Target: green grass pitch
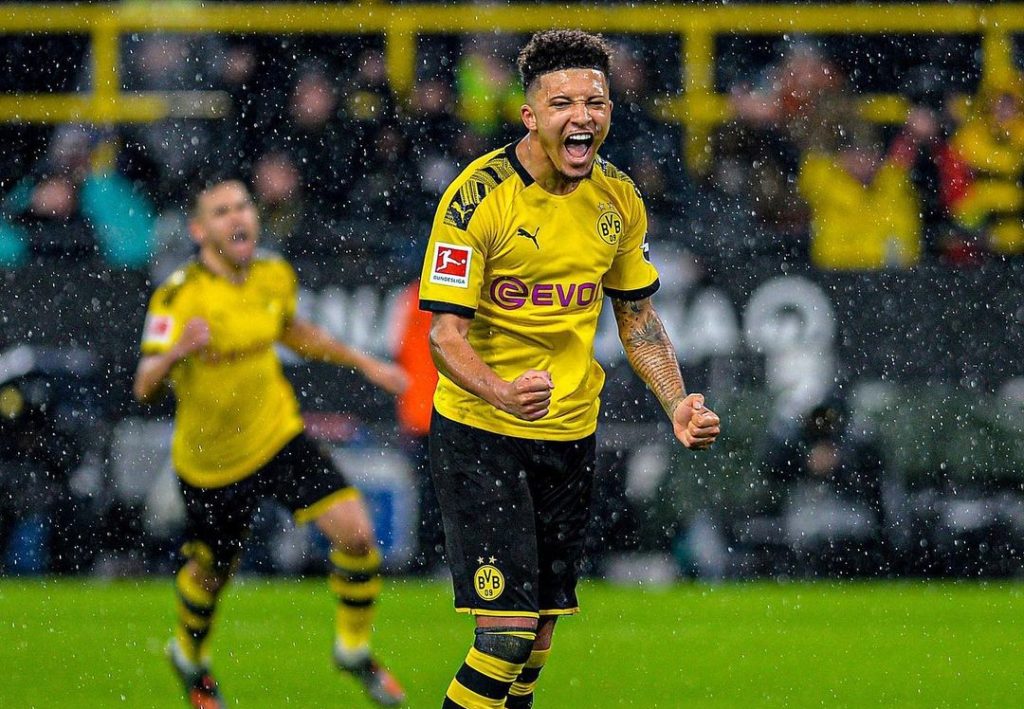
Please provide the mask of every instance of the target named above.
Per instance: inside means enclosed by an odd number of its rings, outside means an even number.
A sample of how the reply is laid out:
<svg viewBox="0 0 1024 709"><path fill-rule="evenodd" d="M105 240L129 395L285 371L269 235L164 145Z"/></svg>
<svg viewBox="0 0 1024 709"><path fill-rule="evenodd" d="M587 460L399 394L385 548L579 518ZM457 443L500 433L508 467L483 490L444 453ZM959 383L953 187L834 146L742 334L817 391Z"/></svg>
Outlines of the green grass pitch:
<svg viewBox="0 0 1024 709"><path fill-rule="evenodd" d="M1024 588L1009 584L935 584L903 583L691 585L649 591L587 582L580 591L584 614L562 621L536 697L538 709L625 707L1020 707L1024 696ZM22 581L0 581L0 707L183 707L162 651L173 620L171 580L103 583L68 580ZM333 671L329 661L333 601L323 582L240 580L226 593L213 642L216 671L233 707L369 707L353 684ZM407 688L412 709L437 707L471 640L471 621L451 610L447 583L391 579L381 603L377 647Z"/></svg>

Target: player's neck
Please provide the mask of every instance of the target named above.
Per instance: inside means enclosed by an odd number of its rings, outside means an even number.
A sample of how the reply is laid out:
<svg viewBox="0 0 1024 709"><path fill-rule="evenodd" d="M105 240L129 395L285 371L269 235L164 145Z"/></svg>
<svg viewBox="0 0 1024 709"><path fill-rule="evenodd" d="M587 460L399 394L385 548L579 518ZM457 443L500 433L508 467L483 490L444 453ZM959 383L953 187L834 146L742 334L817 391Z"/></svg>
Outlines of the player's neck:
<svg viewBox="0 0 1024 709"><path fill-rule="evenodd" d="M199 258L202 264L209 270L216 275L225 279L235 284L240 284L245 281L249 268L249 264L237 265L232 263L220 254L208 249L201 249L199 253Z"/></svg>
<svg viewBox="0 0 1024 709"><path fill-rule="evenodd" d="M516 155L525 169L539 186L545 191L555 195L565 195L574 191L580 185L580 180L569 180L557 170L538 140L533 139L532 135L528 134L515 147Z"/></svg>

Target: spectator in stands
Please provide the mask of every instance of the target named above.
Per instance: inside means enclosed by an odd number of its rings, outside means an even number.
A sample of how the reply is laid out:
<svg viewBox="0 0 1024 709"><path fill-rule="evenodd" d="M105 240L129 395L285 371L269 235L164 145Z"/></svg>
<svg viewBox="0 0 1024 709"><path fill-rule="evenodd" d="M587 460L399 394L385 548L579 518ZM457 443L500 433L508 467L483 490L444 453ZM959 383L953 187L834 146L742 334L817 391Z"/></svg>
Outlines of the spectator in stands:
<svg viewBox="0 0 1024 709"><path fill-rule="evenodd" d="M34 174L22 180L4 197L0 227L0 255L11 266L31 256L50 256L79 259L99 255L110 265L120 267L145 268L151 255L153 222L151 205L130 183L112 169L109 159L111 145L101 136L81 127L69 125L59 128L51 142L47 156L37 167Z"/></svg>
<svg viewBox="0 0 1024 709"><path fill-rule="evenodd" d="M424 221L428 221L437 202L447 187L457 176L459 171L453 147L459 134L467 128L455 115L455 96L450 84L436 79L422 82L415 86L410 97L409 108L403 122L403 130L410 143L410 156L416 172L418 197L421 201L411 212L411 216Z"/></svg>
<svg viewBox="0 0 1024 709"><path fill-rule="evenodd" d="M957 224L979 235L984 248L1002 256L1018 256L1024 253L1024 81L1018 71L1008 69L992 71L983 83L973 109L966 121L953 136L950 147L940 164L940 192Z"/></svg>
<svg viewBox="0 0 1024 709"><path fill-rule="evenodd" d="M802 154L818 144L820 127L834 122L834 116L844 111L849 100L845 79L840 70L811 43L801 40L790 43L783 58L778 64L771 66L756 87L734 87L728 103L738 121L749 125L780 130Z"/></svg>
<svg viewBox="0 0 1024 709"><path fill-rule="evenodd" d="M751 168L751 147L748 133L727 129L715 134L716 157L706 174L698 176L692 198L685 210L687 225L682 234L685 244L707 267L710 275L721 274L730 280L736 268L746 268L752 254L788 255L792 239L783 236L783 220L759 211L763 203L756 198L761 196L752 182L758 172Z"/></svg>
<svg viewBox="0 0 1024 709"><path fill-rule="evenodd" d="M905 80L905 94L912 107L907 123L924 121L928 125L915 149L905 145L912 163L912 179L921 202L920 209L926 251L947 265L965 266L978 265L982 254L976 245L976 238L953 220L943 185L943 171L949 163L950 139L957 123L957 113L960 102L951 92L953 81L946 70L926 63L907 73Z"/></svg>
<svg viewBox="0 0 1024 709"><path fill-rule="evenodd" d="M428 439L434 392L439 377L429 349L430 313L419 309L419 280L402 290L394 311L394 318L389 329L394 361L403 371L409 384L396 398L396 416L406 449L414 465L419 505L419 516L417 534L417 547L412 566L414 571L430 574L438 571L443 563L444 535L439 507L429 467Z"/></svg>
<svg viewBox="0 0 1024 709"><path fill-rule="evenodd" d="M850 101L845 78L836 66L817 47L805 40L789 42L780 62L769 67L755 86L734 86L728 101L734 119L716 131L714 142L716 158L710 166L712 172L719 171L719 162L742 166L744 207L768 235L777 255L787 258L804 253L807 228L807 212L797 194L796 180L801 156L813 150L822 150L828 147L827 135L843 114L850 113Z"/></svg>
<svg viewBox="0 0 1024 709"><path fill-rule="evenodd" d="M265 154L256 161L253 171L253 194L263 227L262 242L266 248L291 255L300 255L311 237L306 227L307 206L304 199L299 171L289 153L282 151L272 151Z"/></svg>
<svg viewBox="0 0 1024 709"><path fill-rule="evenodd" d="M348 206L348 193L354 176L361 171L363 158L356 153L345 122L339 114L339 89L329 77L326 68L318 64L311 64L302 68L288 102L285 123L280 129L280 134L272 136L267 149L287 149L300 170L303 188L312 203L325 213L324 217L344 214Z"/></svg>
<svg viewBox="0 0 1024 709"><path fill-rule="evenodd" d="M266 38L259 40L248 38L225 48L224 55L218 66L217 88L227 93L231 104L230 115L213 123L222 155L243 172L249 173L262 152L267 135L272 134L282 108L287 102L290 79L287 68L279 62L266 59L261 53L261 44L270 41Z"/></svg>
<svg viewBox="0 0 1024 709"><path fill-rule="evenodd" d="M612 59L611 73L615 78L615 128L617 139L614 144L602 146L602 156L628 173L642 190L649 213L649 217L653 217L652 231L658 227L658 217L662 215L677 215L685 199L687 188L686 169L682 159L682 140L678 128L656 119L648 110L648 103L652 96L648 71L640 53L627 44L616 45ZM645 146L641 150L635 149L638 144Z"/></svg>
<svg viewBox="0 0 1024 709"><path fill-rule="evenodd" d="M158 121L127 126L120 131L131 150L129 176L144 181L149 195L161 210L186 200L188 190L210 159L220 159L222 147L213 123L207 120L174 118L169 117ZM128 88L138 91L179 91L208 90L215 87L224 47L223 42L214 35L205 35L157 32L136 34L127 36L123 53L124 74Z"/></svg>
<svg viewBox="0 0 1024 709"><path fill-rule="evenodd" d="M81 206L81 182L72 179L70 175L44 175L31 189L27 207L15 220L23 229L28 241L30 253L34 256L53 256L77 259L89 258L97 253L97 239L91 224L84 216Z"/></svg>
<svg viewBox="0 0 1024 709"><path fill-rule="evenodd" d="M398 110L398 101L388 80L383 53L377 49L368 49L359 56L357 73L352 79L344 99L344 114L357 155L349 208L347 216L374 220L405 221L415 214L422 202L415 171L411 170L410 139L403 127Z"/></svg>
<svg viewBox="0 0 1024 709"><path fill-rule="evenodd" d="M352 187L349 215L371 220L402 221L410 216L409 206L419 204L416 195L417 181L415 175L409 168L409 141L397 125L384 125L372 135L372 141L365 147L365 156L359 160L363 168Z"/></svg>
<svg viewBox="0 0 1024 709"><path fill-rule="evenodd" d="M378 125L391 125L397 117L397 100L388 79L383 53L377 49L368 49L361 54L357 63L358 68L355 75L349 83L343 102L343 115L353 124L357 131L373 133Z"/></svg>
<svg viewBox="0 0 1024 709"><path fill-rule="evenodd" d="M519 110L525 99L515 78L511 63L504 58L505 51L493 36L478 35L470 38L467 50L461 55L456 68L456 83L458 94L458 116L467 123L476 134L491 138L509 133L510 126L519 123Z"/></svg>
<svg viewBox="0 0 1024 709"><path fill-rule="evenodd" d="M810 208L811 218L810 259L817 267L830 270L856 270L909 267L917 263L922 252L922 231L919 200L913 186L910 173L919 144L934 137L936 125L930 114L912 112L905 129L895 141L887 155L883 153L881 142L868 124L853 119L838 128L834 151L811 150L804 158L798 178L798 190Z"/></svg>
<svg viewBox="0 0 1024 709"><path fill-rule="evenodd" d="M350 207L344 216L349 218L359 215L375 218L386 216L386 212L403 210L406 189L403 183L411 177L406 166L399 166L406 158L406 141L398 126L397 99L388 80L383 53L377 49L367 49L358 57L356 73L347 84L342 99L341 114L345 121L348 139L355 157L350 168L352 172L352 193L349 200Z"/></svg>

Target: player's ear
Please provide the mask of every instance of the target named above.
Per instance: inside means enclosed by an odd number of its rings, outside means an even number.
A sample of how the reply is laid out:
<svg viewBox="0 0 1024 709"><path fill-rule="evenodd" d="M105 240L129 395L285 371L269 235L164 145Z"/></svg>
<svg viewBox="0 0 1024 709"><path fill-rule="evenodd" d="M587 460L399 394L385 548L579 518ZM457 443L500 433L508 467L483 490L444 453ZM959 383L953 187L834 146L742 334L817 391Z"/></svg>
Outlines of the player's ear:
<svg viewBox="0 0 1024 709"><path fill-rule="evenodd" d="M199 221L195 218L191 218L188 222L188 228L190 236L194 243L195 243L201 247L204 241L205 233Z"/></svg>
<svg viewBox="0 0 1024 709"><path fill-rule="evenodd" d="M525 127L532 132L537 130L537 120L536 115L530 105L525 102L521 107L521 118Z"/></svg>

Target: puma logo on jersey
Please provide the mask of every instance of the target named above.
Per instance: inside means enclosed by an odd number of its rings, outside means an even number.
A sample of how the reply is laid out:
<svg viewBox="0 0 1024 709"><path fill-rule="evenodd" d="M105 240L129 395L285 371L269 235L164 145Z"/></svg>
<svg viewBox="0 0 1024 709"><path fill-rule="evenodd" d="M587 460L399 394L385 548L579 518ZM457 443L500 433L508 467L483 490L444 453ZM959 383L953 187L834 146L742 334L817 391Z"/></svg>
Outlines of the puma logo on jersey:
<svg viewBox="0 0 1024 709"><path fill-rule="evenodd" d="M532 233L525 229L521 227L517 229L516 235L523 237L532 241L537 249L539 250L539 244L537 240L537 237L539 233L539 227Z"/></svg>
<svg viewBox="0 0 1024 709"><path fill-rule="evenodd" d="M463 230L467 229L470 220L477 206L474 202L464 206L460 201L460 197L458 195L450 204L446 213L445 223Z"/></svg>

